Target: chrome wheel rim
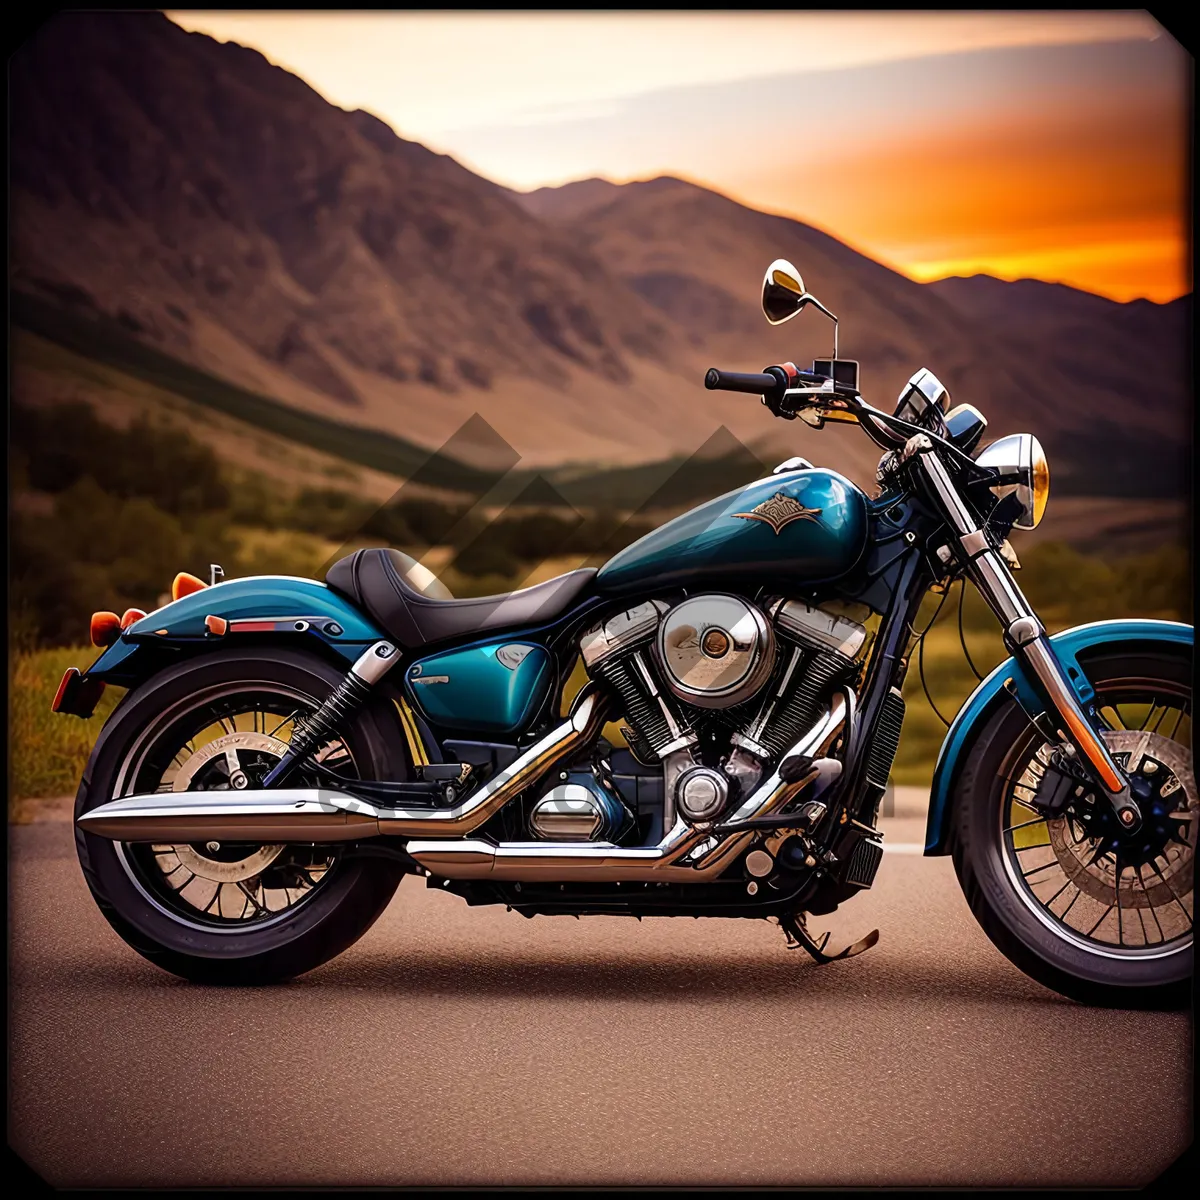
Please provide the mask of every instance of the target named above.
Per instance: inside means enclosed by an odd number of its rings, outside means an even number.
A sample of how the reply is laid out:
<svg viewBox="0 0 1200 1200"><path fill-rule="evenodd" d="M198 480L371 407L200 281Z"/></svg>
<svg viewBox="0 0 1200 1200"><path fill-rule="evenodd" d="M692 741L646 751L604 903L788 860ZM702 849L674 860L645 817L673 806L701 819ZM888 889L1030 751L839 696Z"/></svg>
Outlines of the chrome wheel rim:
<svg viewBox="0 0 1200 1200"><path fill-rule="evenodd" d="M337 876L345 847L299 846L209 842L177 845L113 842L121 867L149 903L174 921L207 932L235 932L261 929L291 917ZM117 776L116 796L150 792L236 791L255 786L287 749L296 723L319 707L315 698L265 682L222 686L199 693L166 710L140 737L125 757ZM315 757L331 769L357 778L353 755L342 740L334 740L324 745Z"/></svg>
<svg viewBox="0 0 1200 1200"><path fill-rule="evenodd" d="M1103 798L1089 798L1084 788L1077 788L1064 815L1048 820L1030 806L1052 750L1032 728L1019 740L1005 763L1000 811L1001 851L1006 872L1022 905L1055 936L1093 955L1124 960L1160 959L1187 952L1193 944L1194 866L1199 806L1190 750L1190 691L1183 685L1137 680L1108 681L1094 703L1110 753L1140 790L1144 821L1137 838L1122 835Z"/></svg>

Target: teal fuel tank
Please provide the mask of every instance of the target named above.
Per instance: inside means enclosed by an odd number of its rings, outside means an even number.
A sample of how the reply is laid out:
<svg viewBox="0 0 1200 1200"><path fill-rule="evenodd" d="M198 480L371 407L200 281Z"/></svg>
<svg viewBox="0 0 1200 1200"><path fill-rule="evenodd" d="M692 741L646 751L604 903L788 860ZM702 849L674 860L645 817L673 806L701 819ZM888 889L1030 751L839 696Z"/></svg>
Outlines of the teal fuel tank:
<svg viewBox="0 0 1200 1200"><path fill-rule="evenodd" d="M710 500L661 526L617 554L598 573L595 586L604 593L617 594L664 586L690 586L742 579L814 584L835 579L851 571L865 550L868 529L866 497L858 487L836 472L812 467L765 478Z"/></svg>
<svg viewBox="0 0 1200 1200"><path fill-rule="evenodd" d="M499 639L490 643L445 651L419 660L406 670L404 686L408 699L433 725L446 729L508 734L521 730L547 695L553 673L550 654L537 643Z"/></svg>

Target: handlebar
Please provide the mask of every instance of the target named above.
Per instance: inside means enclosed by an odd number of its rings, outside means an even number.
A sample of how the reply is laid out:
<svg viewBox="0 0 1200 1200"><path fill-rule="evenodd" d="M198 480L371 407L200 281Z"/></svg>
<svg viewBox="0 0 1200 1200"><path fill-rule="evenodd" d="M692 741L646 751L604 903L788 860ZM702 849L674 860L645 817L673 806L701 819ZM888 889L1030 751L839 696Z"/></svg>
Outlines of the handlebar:
<svg viewBox="0 0 1200 1200"><path fill-rule="evenodd" d="M770 366L761 373L743 373L710 368L705 375L705 387L709 390L724 390L765 396L769 399L780 399L786 390L800 386L831 386L835 394L855 397L859 395L856 388L839 382L831 382L826 376L798 369L790 363L785 366Z"/></svg>
<svg viewBox="0 0 1200 1200"><path fill-rule="evenodd" d="M902 447L910 434L924 431L873 409L863 401L856 387L830 380L826 375L801 370L789 364L768 366L762 373L743 373L710 368L706 373L704 383L707 390L724 390L762 396L762 402L775 416L791 420L804 408L835 407L845 415L835 418L857 420L870 438L885 449ZM821 388L822 399L801 395L801 389ZM824 397L842 397L841 402L829 407ZM834 419L833 413L826 413L826 419Z"/></svg>
<svg viewBox="0 0 1200 1200"><path fill-rule="evenodd" d="M786 378L782 381L772 373L747 373L724 371L711 367L706 374L704 383L707 390L725 390L755 395L772 393L780 389L781 381L786 387Z"/></svg>

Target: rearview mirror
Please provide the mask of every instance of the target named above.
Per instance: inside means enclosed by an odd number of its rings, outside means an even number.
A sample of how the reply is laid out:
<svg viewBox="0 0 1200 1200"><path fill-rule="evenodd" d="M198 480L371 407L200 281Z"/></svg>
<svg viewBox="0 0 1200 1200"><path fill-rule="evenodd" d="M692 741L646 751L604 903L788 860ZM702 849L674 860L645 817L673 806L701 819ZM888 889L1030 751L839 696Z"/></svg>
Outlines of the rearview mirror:
<svg viewBox="0 0 1200 1200"><path fill-rule="evenodd" d="M769 324L779 325L794 317L809 300L800 274L791 263L783 259L777 259L769 266L764 277L762 288L762 307Z"/></svg>
<svg viewBox="0 0 1200 1200"><path fill-rule="evenodd" d="M777 259L768 268L765 274L762 287L762 308L769 323L773 325L781 324L792 318L804 307L810 304L826 315L834 323L834 342L832 360L837 362L837 317L814 296L806 291L800 274L788 260Z"/></svg>

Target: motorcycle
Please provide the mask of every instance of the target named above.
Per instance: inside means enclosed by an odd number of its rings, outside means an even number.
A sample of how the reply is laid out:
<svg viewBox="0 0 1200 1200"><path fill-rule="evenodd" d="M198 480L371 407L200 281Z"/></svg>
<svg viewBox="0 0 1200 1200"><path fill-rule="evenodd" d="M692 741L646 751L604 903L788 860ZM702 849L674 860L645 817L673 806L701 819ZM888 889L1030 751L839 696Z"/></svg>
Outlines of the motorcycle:
<svg viewBox="0 0 1200 1200"><path fill-rule="evenodd" d="M769 322L780 325L811 305L833 321L833 354L804 371L789 362L749 374L710 369L704 386L757 396L775 417L807 423L855 422L883 451L873 498L841 475L797 458L660 526L607 561L507 595L455 600L426 567L393 548L363 548L334 564L324 580L176 576L171 602L153 612L95 613L91 639L104 650L88 670L68 669L52 705L57 712L89 717L107 683L128 689L98 737L77 793L74 834L85 879L103 914L129 946L168 971L199 982L257 984L287 979L327 961L355 942L381 914L406 872L474 904L501 904L522 914L609 914L771 918L819 963L852 957L876 943L876 931L836 954L808 924L873 884L883 853L878 817L905 719L901 685L920 636L913 625L925 595L970 581L999 621L1010 656L981 681L949 726L932 781L925 855L950 855L971 910L997 948L1030 977L1082 1003L1140 1007L1182 1004L1190 982L1197 796L1190 751L1192 626L1155 620L1101 620L1049 636L1014 580L1010 532L1036 527L1047 505L1050 472L1039 442L1029 433L1000 438L980 450L988 420L969 403L955 406L930 370L915 373L891 414L871 407L858 390L858 363L837 357L837 317L807 291L792 264L777 259L763 278L762 307ZM587 680L572 697L569 685L580 661Z"/></svg>

